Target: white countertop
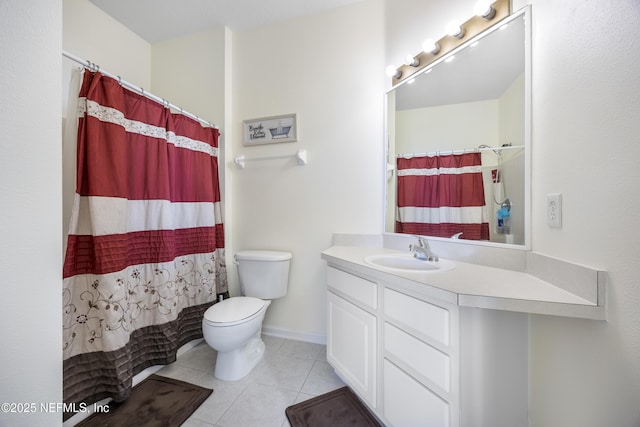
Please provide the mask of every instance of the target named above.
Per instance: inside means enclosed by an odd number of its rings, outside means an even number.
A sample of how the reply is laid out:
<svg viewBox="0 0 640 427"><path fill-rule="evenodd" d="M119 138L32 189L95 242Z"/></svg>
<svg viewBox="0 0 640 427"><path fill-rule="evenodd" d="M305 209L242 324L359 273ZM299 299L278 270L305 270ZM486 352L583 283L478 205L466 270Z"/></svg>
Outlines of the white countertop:
<svg viewBox="0 0 640 427"><path fill-rule="evenodd" d="M463 306L555 315L596 319L605 319L606 314L603 304L598 304L525 272L508 270L451 260L455 265L455 269L444 271L418 272L391 270L366 263L364 259L369 255L386 254L405 254L409 252L378 247L356 246L333 246L322 252L322 258L332 265L357 274L365 274L377 280L403 284L415 290L421 287L428 287L444 300Z"/></svg>

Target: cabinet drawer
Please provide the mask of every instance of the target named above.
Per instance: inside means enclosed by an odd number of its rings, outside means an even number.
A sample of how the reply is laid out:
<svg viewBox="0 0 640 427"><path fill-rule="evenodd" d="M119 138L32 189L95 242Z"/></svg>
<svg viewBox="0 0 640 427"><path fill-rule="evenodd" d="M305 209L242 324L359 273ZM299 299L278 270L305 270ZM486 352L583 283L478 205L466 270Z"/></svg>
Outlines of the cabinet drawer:
<svg viewBox="0 0 640 427"><path fill-rule="evenodd" d="M411 427L415 426L434 427L447 427L451 426L449 404L385 358L384 367L383 407L384 417L395 427Z"/></svg>
<svg viewBox="0 0 640 427"><path fill-rule="evenodd" d="M384 347L387 352L410 367L446 392L450 392L450 357L440 351L410 335L389 323L385 323L384 328Z"/></svg>
<svg viewBox="0 0 640 427"><path fill-rule="evenodd" d="M336 290L362 304L373 309L377 308L377 287L376 283L369 281L337 269L332 267L327 267L327 283L329 287Z"/></svg>
<svg viewBox="0 0 640 427"><path fill-rule="evenodd" d="M445 309L417 299L387 288L384 288L384 312L387 317L411 328L419 333L448 347L449 343L450 326L449 323L449 312Z"/></svg>

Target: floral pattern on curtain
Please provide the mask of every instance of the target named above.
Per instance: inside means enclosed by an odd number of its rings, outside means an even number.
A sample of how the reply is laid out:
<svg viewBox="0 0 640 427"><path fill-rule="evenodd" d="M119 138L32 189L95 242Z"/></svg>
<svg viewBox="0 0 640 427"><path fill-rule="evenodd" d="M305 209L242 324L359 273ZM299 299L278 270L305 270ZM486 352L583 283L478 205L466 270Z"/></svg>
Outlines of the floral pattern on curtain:
<svg viewBox="0 0 640 427"><path fill-rule="evenodd" d="M194 339L202 337L201 322L204 311L227 291L223 225L221 216L218 168L218 131L180 114L174 114L165 106L120 86L118 81L85 69L78 103L79 121L78 126L76 190L63 271L63 329L64 374L63 393L65 403L92 403L108 397L118 401L126 399L130 393L133 376L149 366L174 362L179 347Z"/></svg>
<svg viewBox="0 0 640 427"><path fill-rule="evenodd" d="M399 157L397 161L397 206L395 232L442 237L450 237L461 232L460 238L476 240L489 240L489 225L486 218L484 189L481 165L481 152L427 156L417 156L409 158Z"/></svg>

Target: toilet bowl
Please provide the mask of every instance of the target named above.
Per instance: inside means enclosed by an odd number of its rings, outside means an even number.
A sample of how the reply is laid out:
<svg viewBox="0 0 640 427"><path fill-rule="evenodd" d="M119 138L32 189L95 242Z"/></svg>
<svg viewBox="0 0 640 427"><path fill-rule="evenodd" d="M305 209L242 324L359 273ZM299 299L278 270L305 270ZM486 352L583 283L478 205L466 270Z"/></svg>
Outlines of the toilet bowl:
<svg viewBox="0 0 640 427"><path fill-rule="evenodd" d="M289 252L266 251L242 251L237 253L235 258L240 280L240 287L244 296L232 297L217 303L208 308L202 320L203 336L208 345L217 351L217 356L214 373L216 378L227 381L239 380L248 374L264 356L265 346L261 338L262 325L270 300L285 296L288 283L289 266L292 256Z"/></svg>
<svg viewBox="0 0 640 427"><path fill-rule="evenodd" d="M214 373L217 378L227 381L235 381L247 375L263 357L265 346L261 339L262 322L270 302L252 297L233 297L216 304L206 311L203 320L203 335L207 344L218 352Z"/></svg>

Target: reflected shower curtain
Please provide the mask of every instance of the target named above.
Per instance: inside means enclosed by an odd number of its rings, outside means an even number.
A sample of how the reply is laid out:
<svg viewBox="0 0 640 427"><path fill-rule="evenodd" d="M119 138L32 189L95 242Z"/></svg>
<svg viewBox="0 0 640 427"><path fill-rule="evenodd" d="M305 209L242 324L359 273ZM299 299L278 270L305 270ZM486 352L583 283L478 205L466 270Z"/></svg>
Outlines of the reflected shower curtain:
<svg viewBox="0 0 640 427"><path fill-rule="evenodd" d="M64 383L63 392L65 403L92 403L109 397L122 402L130 393L133 376L149 366L174 362L178 348L191 340L202 337L201 323L204 311L222 294L227 292L223 226L221 218L218 173L218 129L204 127L186 116L172 113L161 104L122 87L115 80L86 69L80 91L77 157L76 190L64 265L63 310Z"/></svg>
<svg viewBox="0 0 640 427"><path fill-rule="evenodd" d="M481 155L478 151L472 153L426 156L417 156L409 158L398 157L397 162L398 177L397 192L396 232L441 237L451 237L459 233L462 239L489 240L489 228L485 212L485 199L481 163Z"/></svg>

